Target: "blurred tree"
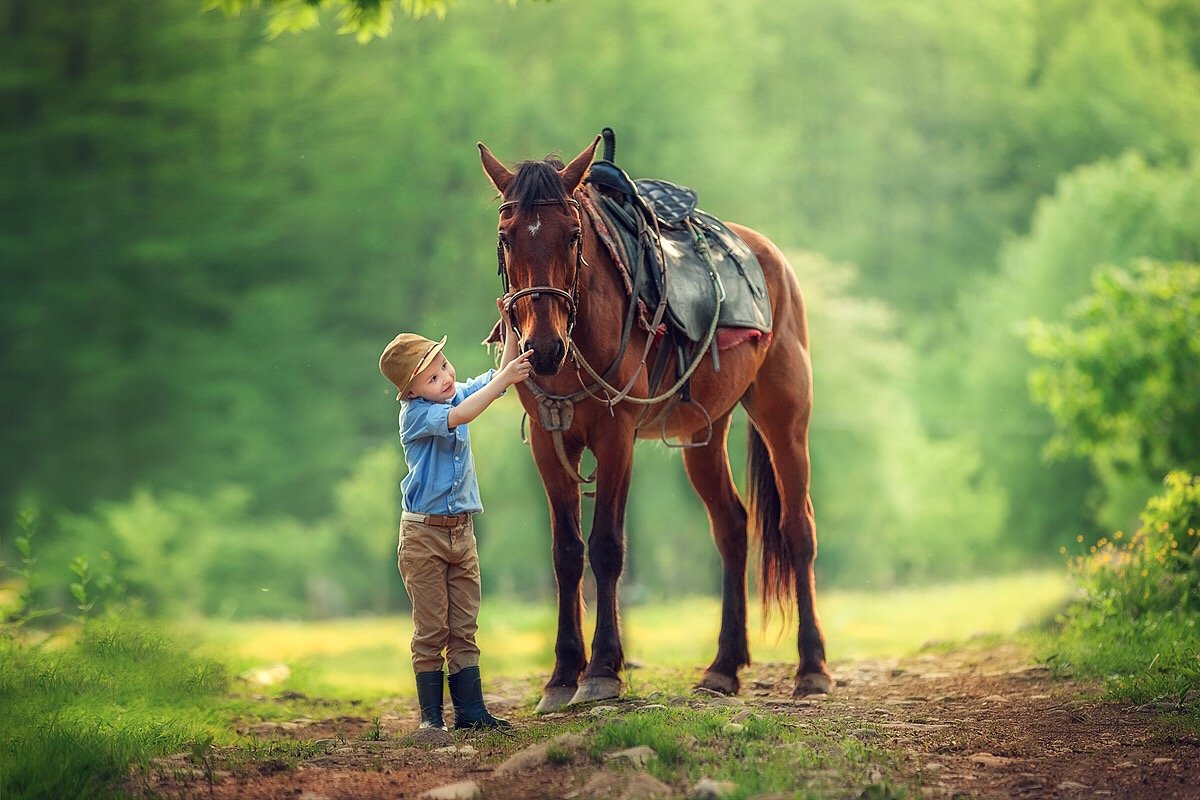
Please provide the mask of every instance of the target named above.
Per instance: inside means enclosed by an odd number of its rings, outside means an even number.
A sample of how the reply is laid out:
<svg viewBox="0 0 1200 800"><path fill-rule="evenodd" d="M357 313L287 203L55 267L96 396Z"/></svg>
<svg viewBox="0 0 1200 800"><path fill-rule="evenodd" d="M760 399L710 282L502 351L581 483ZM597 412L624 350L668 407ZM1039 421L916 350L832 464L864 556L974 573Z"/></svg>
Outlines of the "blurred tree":
<svg viewBox="0 0 1200 800"><path fill-rule="evenodd" d="M962 4L947 0L725 0L494 4L395 30L364 48L330 28L267 42L261 33L273 11L314 12L311 3L245 5L239 18L197 14L198 0L110 0L69 4L0 0L0 416L0 518L24 495L77 509L127 497L136 485L206 497L228 482L248 489L246 515L289 515L305 525L344 525L336 488L370 452L395 441L395 402L374 366L380 348L399 328L450 334L456 365L467 375L489 366L479 340L493 321L495 207L472 145L481 138L510 163L557 149L571 156L606 123L619 130L618 160L637 176L660 176L698 187L703 208L762 230L783 247L857 265L860 276L836 314L864 313L870 324L817 356L821 397L848 390L836 407L867 406L820 459L828 485L897 486L879 510L839 497L821 525L827 543L842 524L902 540L909 529L955 528L963 510L931 490L966 483L990 520L999 482L1013 499L1017 540L1037 543L1052 527L1072 528L1092 477L1083 461L1056 465L1049 481L1036 457L1051 420L1024 397L1029 359L1012 327L1030 315L1053 322L1060 308L1084 292L1091 265L1142 255L1187 260L1185 215L1196 212L1181 182L1161 181L1175 203L1138 199L1144 171L1170 170L1195 143L1200 16L1188 0ZM998 260L1000 243L1047 225L1033 207L1062 171L1127 148L1144 152L1140 168L1111 176L1109 193L1124 181L1146 218L1087 202L1061 222L1063 243L1015 241ZM545 543L540 488L526 466L493 476L507 503L492 503L484 519L509 585L525 586L520 570ZM670 547L692 547L705 521L680 476L668 503L634 500L630 527L657 532L630 549L637 578L672 587ZM892 444L876 440L886 416L856 391L920 414ZM936 464L915 490L892 475L925 461ZM512 419L497 420L494 452L509 456ZM1158 244L1107 251L1101 245L1117 235ZM856 294L886 299L877 317L850 301ZM1018 284L1014 303L982 276L1000 271L995 286ZM883 365L882 377L849 373L866 363ZM529 529L509 540L509 523ZM861 346L863 362L844 360Z"/></svg>
<svg viewBox="0 0 1200 800"><path fill-rule="evenodd" d="M1093 294L1074 306L1059 325L1033 321L1027 342L1034 355L1047 362L1031 374L1032 397L1052 412L1058 430L1048 446L1051 456L1080 455L1106 466L1136 471L1155 481L1174 469L1200 473L1200 342L1194 327L1200 316L1200 264L1184 262L1164 263L1143 258L1127 269L1099 269L1093 280Z"/></svg>
<svg viewBox="0 0 1200 800"><path fill-rule="evenodd" d="M812 485L819 540L818 570L821 576L840 584L881 587L907 581L942 577L973 569L996 569L1009 562L1014 552L1011 541L1001 537L1008 499L998 480L984 472L977 441L967 436L941 441L930 436L917 413L913 397L922 390L914 371L915 355L897 334L896 314L883 303L855 296L855 273L810 253L791 257L803 285L810 318L815 391L811 436L813 474Z"/></svg>
<svg viewBox="0 0 1200 800"><path fill-rule="evenodd" d="M214 151L201 143L214 124L204 111L204 94L220 95L219 69L203 88L193 78L209 56L236 51L242 43L233 27L216 39L180 16L185 3L39 4L13 0L0 16L7 27L0 56L5 82L0 128L0 157L6 165L0 187L0 256L4 289L0 294L0 407L6 420L0 431L0 482L9 503L14 492L34 490L54 502L81 508L95 498L126 493L135 478L155 476L165 459L187 450L185 424L191 366L181 358L196 326L221 324L238 286L252 279L258 262L240 261L228 272L192 268L211 254L180 236L186 229L202 239L222 217L211 175Z"/></svg>
<svg viewBox="0 0 1200 800"><path fill-rule="evenodd" d="M1089 463L1077 460L1046 464L1041 454L1055 430L1050 414L1029 398L1028 375L1039 364L1027 350L1023 336L1025 320L1036 317L1051 325L1063 321L1065 309L1086 293L1096 264L1123 264L1142 256L1162 260L1193 260L1200 251L1200 166L1152 168L1137 154L1082 168L1062 178L1054 196L1040 203L1029 237L1014 241L1003 253L1001 273L962 301L963 327L957 350L942 355L954 369L962 401L940 405L939 432L949 435L966 431L977 431L988 473L1009 490L1012 500L1007 526L1015 537L1028 543L1065 543L1081 530L1106 529L1129 526L1125 513L1135 513L1147 499L1138 485L1120 511L1107 502L1121 484L1114 476L1097 494L1100 478Z"/></svg>

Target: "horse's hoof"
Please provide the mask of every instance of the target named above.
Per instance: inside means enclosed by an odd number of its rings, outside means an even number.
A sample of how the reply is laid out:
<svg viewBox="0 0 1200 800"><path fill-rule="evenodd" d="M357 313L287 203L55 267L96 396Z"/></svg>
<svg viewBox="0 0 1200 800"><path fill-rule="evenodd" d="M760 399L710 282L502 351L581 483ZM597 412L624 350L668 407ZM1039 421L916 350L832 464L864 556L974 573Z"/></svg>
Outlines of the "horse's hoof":
<svg viewBox="0 0 1200 800"><path fill-rule="evenodd" d="M736 695L740 688L740 682L736 676L729 676L715 671L706 671L700 682L693 689L713 691L725 695Z"/></svg>
<svg viewBox="0 0 1200 800"><path fill-rule="evenodd" d="M544 690L543 695L536 708L535 713L542 714L560 711L567 707L576 691L575 687L551 687Z"/></svg>
<svg viewBox="0 0 1200 800"><path fill-rule="evenodd" d="M804 673L797 676L793 697L797 698L815 694L830 694L834 687L834 680L825 672Z"/></svg>
<svg viewBox="0 0 1200 800"><path fill-rule="evenodd" d="M570 700L569 705L574 706L603 700L620 698L621 684L620 680L613 678L591 678L581 681L574 695Z"/></svg>

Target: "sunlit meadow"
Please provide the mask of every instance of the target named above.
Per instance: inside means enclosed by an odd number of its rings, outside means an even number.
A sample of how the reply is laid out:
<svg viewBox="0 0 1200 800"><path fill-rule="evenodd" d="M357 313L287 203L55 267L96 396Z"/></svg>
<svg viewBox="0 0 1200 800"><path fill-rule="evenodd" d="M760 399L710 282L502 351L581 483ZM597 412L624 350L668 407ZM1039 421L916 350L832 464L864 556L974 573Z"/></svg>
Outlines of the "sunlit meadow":
<svg viewBox="0 0 1200 800"><path fill-rule="evenodd" d="M1010 633L1050 615L1069 597L1069 582L1063 574L1046 571L885 592L829 591L818 597L831 663L859 658L902 656L932 641L958 641L975 635ZM284 663L292 669L289 687L343 696L413 695L408 645L412 623L405 617L364 617L317 622L283 621L230 622L208 621L194 623L197 636L209 647L247 668ZM714 654L720 618L720 600L711 596L623 607L623 627L627 658L648 666L683 668L705 666ZM548 674L552 663L555 616L553 604L523 604L485 599L480 617L479 639L483 666L489 675L515 677ZM750 650L756 662L796 660L794 622L782 628L778 612L764 625L758 603L750 603ZM594 621L590 616L584 628L589 637Z"/></svg>

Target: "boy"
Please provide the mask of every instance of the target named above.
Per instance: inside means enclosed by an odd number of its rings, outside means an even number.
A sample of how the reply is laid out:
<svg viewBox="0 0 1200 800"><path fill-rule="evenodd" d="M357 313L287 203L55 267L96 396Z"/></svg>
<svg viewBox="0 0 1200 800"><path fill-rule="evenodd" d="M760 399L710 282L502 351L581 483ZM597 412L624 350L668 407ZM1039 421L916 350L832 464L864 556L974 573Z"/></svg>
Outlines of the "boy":
<svg viewBox="0 0 1200 800"><path fill-rule="evenodd" d="M413 333L400 333L385 349L379 361L380 371L398 388L400 435L409 472L401 483L404 501L397 562L413 607L412 657L421 714L421 728L447 728L443 719L443 649L455 715L455 729L508 728L509 722L491 716L483 702L478 649L475 639L480 598L480 576L472 516L482 510L467 426L509 387L530 375L529 351L518 355L515 335L510 330L503 297L498 301L506 333L500 366L466 382L456 384L454 367L442 353L447 337L435 342Z"/></svg>

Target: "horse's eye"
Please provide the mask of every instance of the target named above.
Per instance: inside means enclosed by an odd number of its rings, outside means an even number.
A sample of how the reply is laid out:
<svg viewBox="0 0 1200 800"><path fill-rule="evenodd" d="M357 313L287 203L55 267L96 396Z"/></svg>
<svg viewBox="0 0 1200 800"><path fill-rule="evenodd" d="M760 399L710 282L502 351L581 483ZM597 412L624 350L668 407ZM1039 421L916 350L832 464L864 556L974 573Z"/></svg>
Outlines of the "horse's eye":
<svg viewBox="0 0 1200 800"><path fill-rule="evenodd" d="M498 235L498 241L506 250L510 247L508 238L506 234L502 230Z"/></svg>
<svg viewBox="0 0 1200 800"><path fill-rule="evenodd" d="M580 229L577 228L572 230L570 239L570 243L574 245L578 244L581 240L582 234Z"/></svg>

